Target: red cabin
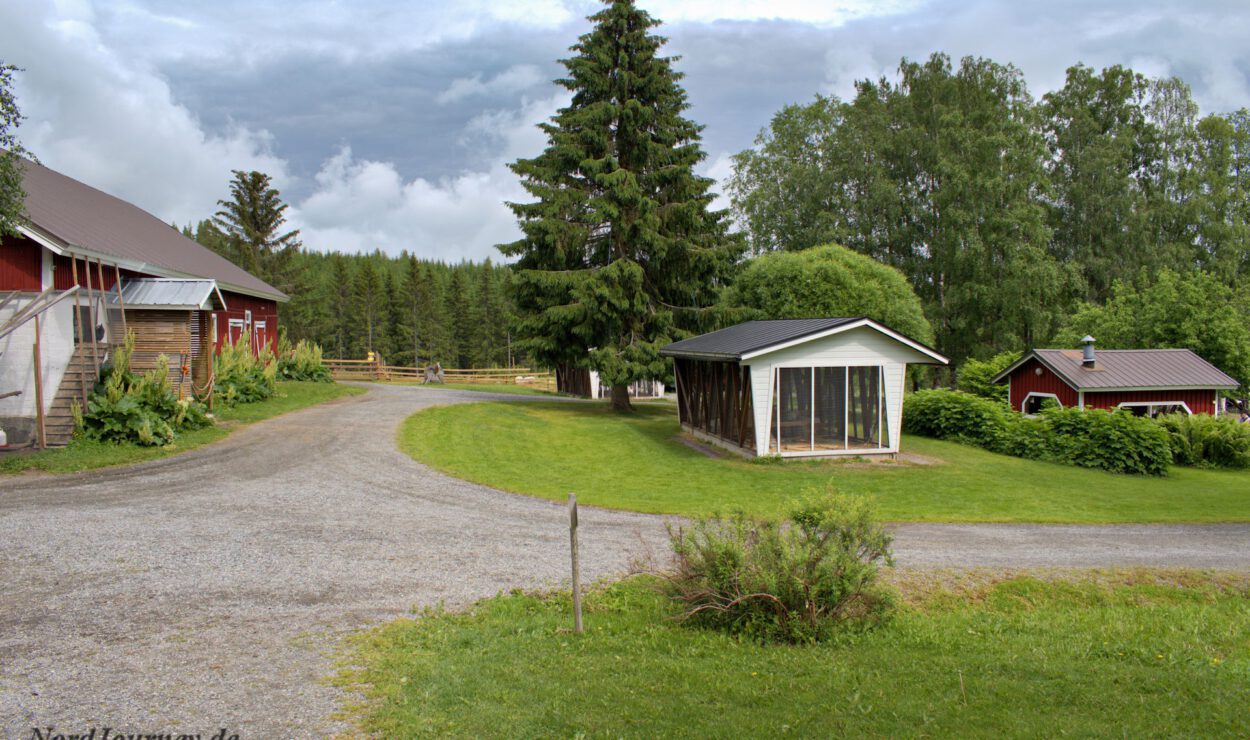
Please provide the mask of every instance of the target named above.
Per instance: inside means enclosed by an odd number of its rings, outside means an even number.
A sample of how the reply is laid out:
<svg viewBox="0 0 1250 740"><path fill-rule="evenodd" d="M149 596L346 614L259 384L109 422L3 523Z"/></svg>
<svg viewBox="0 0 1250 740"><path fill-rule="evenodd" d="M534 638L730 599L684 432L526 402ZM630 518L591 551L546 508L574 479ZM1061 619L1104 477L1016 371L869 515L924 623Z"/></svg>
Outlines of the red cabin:
<svg viewBox="0 0 1250 740"><path fill-rule="evenodd" d="M212 379L211 356L225 343L236 343L246 330L253 352L276 345L278 306L288 296L137 207L33 162L21 160L26 213L17 226L18 235L0 237L0 423L10 447L31 442L53 445L67 443L72 429L72 403L84 405L100 367L129 332L136 336L131 368L144 371L156 366L162 354L168 359L171 381L182 396L201 392Z"/></svg>
<svg viewBox="0 0 1250 740"><path fill-rule="evenodd" d="M1066 408L1128 409L1139 416L1180 411L1190 414L1204 413L1214 415L1220 413L1219 392L1236 390L1238 382L1188 349L1094 350L1094 338L1086 336L1084 350L1033 349L997 376L993 382L1009 384L1009 403L1013 409L1028 414L1036 413L1046 401L1053 401Z"/></svg>

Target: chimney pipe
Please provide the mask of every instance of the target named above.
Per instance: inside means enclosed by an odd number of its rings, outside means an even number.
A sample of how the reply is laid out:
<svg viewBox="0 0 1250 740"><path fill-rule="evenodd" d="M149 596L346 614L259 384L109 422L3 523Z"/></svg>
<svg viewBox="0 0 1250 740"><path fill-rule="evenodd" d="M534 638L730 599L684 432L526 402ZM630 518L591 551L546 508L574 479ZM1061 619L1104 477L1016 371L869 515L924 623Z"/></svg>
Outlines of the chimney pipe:
<svg viewBox="0 0 1250 740"><path fill-rule="evenodd" d="M1096 360L1094 345L1095 340L1091 335L1086 335L1082 341L1084 345L1082 363L1083 367L1090 368L1094 367Z"/></svg>

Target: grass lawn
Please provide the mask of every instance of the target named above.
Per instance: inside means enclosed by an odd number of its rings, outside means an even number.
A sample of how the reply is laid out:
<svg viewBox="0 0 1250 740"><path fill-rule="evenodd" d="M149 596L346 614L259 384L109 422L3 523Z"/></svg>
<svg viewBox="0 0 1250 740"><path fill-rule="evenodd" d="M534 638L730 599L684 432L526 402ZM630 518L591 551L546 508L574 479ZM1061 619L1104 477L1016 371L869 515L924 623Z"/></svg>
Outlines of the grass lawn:
<svg viewBox="0 0 1250 740"><path fill-rule="evenodd" d="M1184 585L1144 573L1111 573L1071 582L1022 576L955 585L910 595L894 620L875 630L820 646L764 646L674 624L671 604L638 578L587 595L584 635L572 635L570 597L515 594L484 601L467 613L435 615L393 623L361 636L341 681L365 696L346 713L373 737L551 737L719 737L1008 736L1245 737L1250 735L1250 604L1244 580Z"/></svg>
<svg viewBox="0 0 1250 740"><path fill-rule="evenodd" d="M532 387L514 384L476 384L462 383L424 384L419 381L386 381L381 384L413 386L419 387L429 390L447 389L518 395L549 396L557 396L557 393L538 389Z"/></svg>
<svg viewBox="0 0 1250 740"><path fill-rule="evenodd" d="M278 382L278 393L275 397L253 404L240 404L232 408L217 408L217 424L211 427L180 433L173 444L162 447L147 447L131 444L123 445L76 439L68 447L28 453L6 453L0 456L0 474L13 474L34 471L53 473L68 473L119 465L139 463L175 455L222 439L235 429L248 424L344 396L362 394L364 389L337 384L293 381Z"/></svg>
<svg viewBox="0 0 1250 740"><path fill-rule="evenodd" d="M618 417L603 404L535 403L484 403L432 408L410 417L400 429L400 449L421 461L449 474L505 490L563 501L572 490L584 504L646 512L691 515L740 510L767 515L779 513L802 490L830 483L843 492L875 494L883 519L901 521L1120 523L1250 521L1250 473L1174 468L1165 479L1128 476L1009 457L958 444L922 438L905 437L901 448L940 461L928 466L801 461L767 464L728 457L714 460L679 443L675 406L638 404L636 414Z"/></svg>

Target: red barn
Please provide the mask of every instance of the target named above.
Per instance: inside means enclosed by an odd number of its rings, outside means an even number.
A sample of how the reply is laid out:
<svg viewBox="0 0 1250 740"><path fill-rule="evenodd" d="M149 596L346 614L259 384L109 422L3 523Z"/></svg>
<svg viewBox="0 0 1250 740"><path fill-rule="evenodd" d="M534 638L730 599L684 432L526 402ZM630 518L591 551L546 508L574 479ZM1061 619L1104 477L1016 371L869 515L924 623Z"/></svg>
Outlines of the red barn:
<svg viewBox="0 0 1250 740"><path fill-rule="evenodd" d="M1053 400L1063 407L1107 409L1126 408L1139 415L1173 412L1216 414L1220 411L1219 392L1236 390L1238 382L1188 349L1095 350L1093 337L1085 337L1085 350L1033 349L997 376L993 382L1009 384L1009 403L1014 410L1035 414L1046 400Z"/></svg>
<svg viewBox="0 0 1250 740"><path fill-rule="evenodd" d="M94 373L129 330L137 336L133 367L139 371L154 365L161 354L169 359L171 379L184 396L202 388L211 376L211 356L225 342L235 342L247 330L254 351L276 346L278 307L288 296L138 207L40 165L22 159L26 217L18 226L19 236L0 238L0 430L5 428L10 446L36 440L38 431L51 444L67 441L72 425L69 410L74 399L82 403L95 381Z"/></svg>

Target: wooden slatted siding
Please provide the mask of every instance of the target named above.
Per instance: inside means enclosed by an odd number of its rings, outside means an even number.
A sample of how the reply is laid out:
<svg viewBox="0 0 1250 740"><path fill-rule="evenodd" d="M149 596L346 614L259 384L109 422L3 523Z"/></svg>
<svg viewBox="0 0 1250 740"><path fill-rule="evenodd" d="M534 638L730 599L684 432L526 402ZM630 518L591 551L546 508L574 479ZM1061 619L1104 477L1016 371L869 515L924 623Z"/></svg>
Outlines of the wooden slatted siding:
<svg viewBox="0 0 1250 740"><path fill-rule="evenodd" d="M11 291L40 292L42 288L42 247L25 237L3 236L0 240L0 291Z"/></svg>
<svg viewBox="0 0 1250 740"><path fill-rule="evenodd" d="M1153 403L1184 402L1193 414L1215 414L1215 390L1156 390L1154 391L1133 391L1085 392L1085 409L1115 409L1122 403Z"/></svg>
<svg viewBox="0 0 1250 740"><path fill-rule="evenodd" d="M192 346L191 311L127 310L126 314L127 324L135 336L135 351L132 360L132 372L141 373L156 367L161 353L168 357L170 379L176 390L181 376L179 363L185 357L190 357ZM190 386L184 381L184 394L190 396Z"/></svg>
<svg viewBox="0 0 1250 740"><path fill-rule="evenodd" d="M1045 367L1035 359L1030 359L1010 375L1010 405L1013 410L1021 411L1023 402L1029 393L1048 393L1055 394L1064 408L1075 407L1079 402L1077 391L1070 386L1049 369ZM1042 371L1039 376L1036 371L1039 367Z"/></svg>
<svg viewBox="0 0 1250 740"><path fill-rule="evenodd" d="M735 362L716 362L676 358L674 364L680 422L684 425L726 441L735 446L749 448L754 442L754 416L749 367L741 367Z"/></svg>

